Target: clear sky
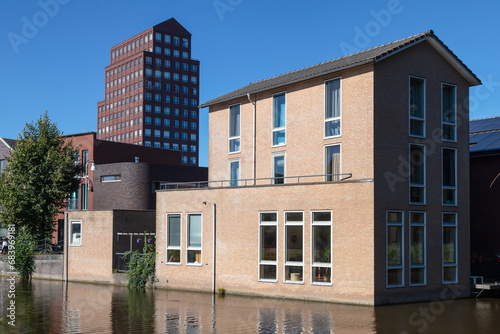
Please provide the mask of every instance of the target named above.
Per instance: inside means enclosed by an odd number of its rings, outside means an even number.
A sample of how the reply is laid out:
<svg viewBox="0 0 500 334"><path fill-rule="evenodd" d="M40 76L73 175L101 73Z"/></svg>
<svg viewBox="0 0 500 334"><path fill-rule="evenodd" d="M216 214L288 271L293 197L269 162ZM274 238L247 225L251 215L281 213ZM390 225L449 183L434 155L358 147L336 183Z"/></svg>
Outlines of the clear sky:
<svg viewBox="0 0 500 334"><path fill-rule="evenodd" d="M109 65L110 47L141 31L172 17L176 18L192 35L192 57L200 60L200 102L204 102L256 81L295 70L432 29L435 33L484 83L483 87L471 89L471 119L500 116L500 0L473 1L467 0L374 0L367 1L297 0L42 0L0 0L0 96L2 103L0 110L0 137L16 138L25 123L37 119L46 109L51 117L65 134L96 131L97 102L104 98L104 67ZM200 112L200 165L208 166L208 108Z"/></svg>

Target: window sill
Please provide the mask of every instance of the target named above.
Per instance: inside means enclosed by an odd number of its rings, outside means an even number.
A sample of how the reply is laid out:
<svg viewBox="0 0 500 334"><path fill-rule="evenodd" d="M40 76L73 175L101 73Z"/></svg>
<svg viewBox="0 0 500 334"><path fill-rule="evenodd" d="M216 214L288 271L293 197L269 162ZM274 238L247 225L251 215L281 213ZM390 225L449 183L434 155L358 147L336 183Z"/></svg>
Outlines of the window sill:
<svg viewBox="0 0 500 334"><path fill-rule="evenodd" d="M265 283L276 283L279 281L277 280L271 280L259 279L258 282Z"/></svg>
<svg viewBox="0 0 500 334"><path fill-rule="evenodd" d="M166 262L165 265L182 266L181 265L180 261L179 263L171 262Z"/></svg>
<svg viewBox="0 0 500 334"><path fill-rule="evenodd" d="M241 153L241 151L237 151L233 152L228 152L228 155L232 155Z"/></svg>
<svg viewBox="0 0 500 334"><path fill-rule="evenodd" d="M403 288L406 286L404 285L386 285L387 290L388 289L399 288Z"/></svg>
<svg viewBox="0 0 500 334"><path fill-rule="evenodd" d="M311 282L311 285L314 286L333 286L332 282Z"/></svg>
<svg viewBox="0 0 500 334"><path fill-rule="evenodd" d="M304 285L305 284L303 280L301 281L294 281L286 280L282 283L287 284L302 285Z"/></svg>
<svg viewBox="0 0 500 334"><path fill-rule="evenodd" d="M412 284L408 285L411 287L427 287L427 284L425 283L421 284Z"/></svg>
<svg viewBox="0 0 500 334"><path fill-rule="evenodd" d="M324 140L334 139L339 138L341 138L342 135L336 135L334 136L324 137Z"/></svg>
<svg viewBox="0 0 500 334"><path fill-rule="evenodd" d="M202 267L204 265L201 263L187 263L186 266L198 267Z"/></svg>
<svg viewBox="0 0 500 334"><path fill-rule="evenodd" d="M284 143L282 144L272 145L271 148L279 148L287 146L286 145L286 143Z"/></svg>

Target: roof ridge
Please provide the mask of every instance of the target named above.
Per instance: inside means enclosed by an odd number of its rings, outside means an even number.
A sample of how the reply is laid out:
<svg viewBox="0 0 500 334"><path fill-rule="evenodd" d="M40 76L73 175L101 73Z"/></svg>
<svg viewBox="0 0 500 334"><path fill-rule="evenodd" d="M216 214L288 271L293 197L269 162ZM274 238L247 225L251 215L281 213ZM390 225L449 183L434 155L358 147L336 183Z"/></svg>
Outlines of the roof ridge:
<svg viewBox="0 0 500 334"><path fill-rule="evenodd" d="M373 51L374 49L381 48L390 44L396 44L402 41L407 39L411 40L429 35L429 36L433 36L434 34L433 30L429 30L424 32L423 32L394 41L372 47L372 48L361 50L357 52L340 57L332 59L315 64L295 70L287 72L274 76L263 79L249 83L249 85L262 82L280 77L286 75L321 65L331 62L363 53L369 53L369 51Z"/></svg>

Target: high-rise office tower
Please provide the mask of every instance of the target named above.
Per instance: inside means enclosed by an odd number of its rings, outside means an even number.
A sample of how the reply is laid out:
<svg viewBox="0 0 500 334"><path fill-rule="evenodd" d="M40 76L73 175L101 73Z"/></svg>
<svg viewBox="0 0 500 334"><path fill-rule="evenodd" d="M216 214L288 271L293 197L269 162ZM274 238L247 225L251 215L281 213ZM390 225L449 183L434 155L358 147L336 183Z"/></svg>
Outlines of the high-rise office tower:
<svg viewBox="0 0 500 334"><path fill-rule="evenodd" d="M191 34L173 18L171 18L140 33L110 48L110 65L105 68L105 100L98 103L97 137L100 139L182 151L182 162L191 165L198 165L199 137L199 78L200 68L199 61L191 58Z"/></svg>

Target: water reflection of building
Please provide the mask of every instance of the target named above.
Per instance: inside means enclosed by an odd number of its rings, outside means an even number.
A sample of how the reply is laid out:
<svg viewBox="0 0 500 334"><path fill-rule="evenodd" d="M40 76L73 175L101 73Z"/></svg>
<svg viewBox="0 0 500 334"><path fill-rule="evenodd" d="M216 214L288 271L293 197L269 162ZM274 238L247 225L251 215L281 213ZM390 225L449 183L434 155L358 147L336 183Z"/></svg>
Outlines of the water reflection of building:
<svg viewBox="0 0 500 334"><path fill-rule="evenodd" d="M467 297L470 293L469 270L468 99L470 87L480 84L480 80L430 31L365 51L257 82L202 104L210 109L209 182L201 189L186 189L189 185L167 185L157 195L157 273L161 287L210 291L222 288L231 293L368 304L396 303L440 299L446 287L453 287L453 293L445 298Z"/></svg>

